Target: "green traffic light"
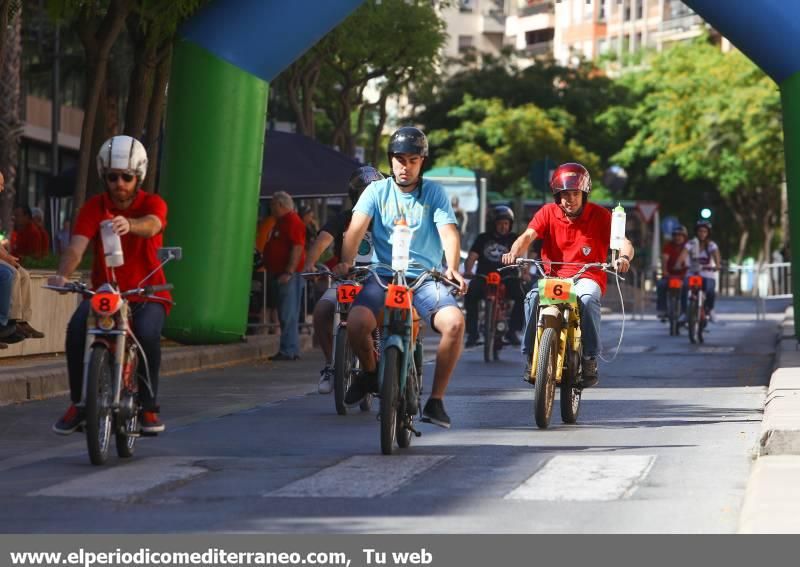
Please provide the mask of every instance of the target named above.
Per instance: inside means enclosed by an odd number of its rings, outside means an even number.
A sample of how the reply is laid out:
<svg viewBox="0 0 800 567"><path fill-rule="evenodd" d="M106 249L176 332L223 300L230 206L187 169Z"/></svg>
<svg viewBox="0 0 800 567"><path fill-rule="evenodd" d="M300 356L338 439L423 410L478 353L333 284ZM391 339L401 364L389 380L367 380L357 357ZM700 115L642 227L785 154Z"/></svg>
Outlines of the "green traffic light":
<svg viewBox="0 0 800 567"><path fill-rule="evenodd" d="M712 214L712 213L711 209L707 208L703 208L700 213L702 218L707 219L711 218Z"/></svg>

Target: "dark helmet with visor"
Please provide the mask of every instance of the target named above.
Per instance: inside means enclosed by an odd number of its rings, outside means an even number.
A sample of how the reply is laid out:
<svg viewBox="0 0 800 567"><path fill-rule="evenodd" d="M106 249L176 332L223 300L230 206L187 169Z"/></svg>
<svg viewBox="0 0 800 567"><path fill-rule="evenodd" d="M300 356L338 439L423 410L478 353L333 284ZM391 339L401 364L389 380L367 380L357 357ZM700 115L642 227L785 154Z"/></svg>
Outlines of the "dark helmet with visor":
<svg viewBox="0 0 800 567"><path fill-rule="evenodd" d="M493 215L493 222L504 220L510 221L513 226L514 220L514 213L512 209L508 206L504 205L499 205L494 208Z"/></svg>
<svg viewBox="0 0 800 567"><path fill-rule="evenodd" d="M418 155L424 158L429 155L429 149L427 137L421 130L415 127L401 127L392 134L388 143L387 154L390 162L393 155L398 154L407 154Z"/></svg>
<svg viewBox="0 0 800 567"><path fill-rule="evenodd" d="M353 205L357 202L361 194L368 185L374 181L378 181L386 178L377 169L371 166L362 166L355 170L350 177L348 189L348 194Z"/></svg>

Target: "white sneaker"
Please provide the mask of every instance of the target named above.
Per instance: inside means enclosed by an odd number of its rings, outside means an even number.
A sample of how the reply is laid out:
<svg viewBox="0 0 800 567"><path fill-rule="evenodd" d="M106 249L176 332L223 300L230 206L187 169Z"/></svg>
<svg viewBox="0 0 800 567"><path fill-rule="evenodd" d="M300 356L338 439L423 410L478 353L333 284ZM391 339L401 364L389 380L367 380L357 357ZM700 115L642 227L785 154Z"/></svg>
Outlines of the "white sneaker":
<svg viewBox="0 0 800 567"><path fill-rule="evenodd" d="M329 394L332 390L332 382L334 371L331 366L325 366L320 372L320 378L318 386L318 392L321 394Z"/></svg>

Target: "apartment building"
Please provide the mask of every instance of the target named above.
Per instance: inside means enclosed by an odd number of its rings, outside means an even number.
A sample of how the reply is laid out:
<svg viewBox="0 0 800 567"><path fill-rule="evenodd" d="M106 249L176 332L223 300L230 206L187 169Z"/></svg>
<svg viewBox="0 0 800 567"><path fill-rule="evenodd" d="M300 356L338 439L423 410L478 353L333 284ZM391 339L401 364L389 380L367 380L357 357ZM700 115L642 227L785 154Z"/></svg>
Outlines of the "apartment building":
<svg viewBox="0 0 800 567"><path fill-rule="evenodd" d="M623 63L627 54L632 54L646 47L660 51L672 42L687 40L700 35L706 28L706 23L680 0L507 0L506 38L523 55L531 59L552 54L561 64L573 64L581 57L594 60L605 54Z"/></svg>
<svg viewBox="0 0 800 567"><path fill-rule="evenodd" d="M456 59L466 52L472 50L481 53L497 54L502 49L504 42L506 19L505 4L507 0L459 0L447 6L437 3L440 15L447 25L448 40L443 50L446 59Z"/></svg>

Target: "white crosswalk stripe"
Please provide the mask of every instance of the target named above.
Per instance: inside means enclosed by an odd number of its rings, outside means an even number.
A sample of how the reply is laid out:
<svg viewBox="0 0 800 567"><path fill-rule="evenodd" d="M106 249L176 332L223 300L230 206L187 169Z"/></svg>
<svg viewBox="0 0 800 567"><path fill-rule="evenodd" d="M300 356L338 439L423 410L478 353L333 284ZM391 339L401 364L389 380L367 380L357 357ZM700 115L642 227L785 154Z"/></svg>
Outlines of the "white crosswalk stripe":
<svg viewBox="0 0 800 567"><path fill-rule="evenodd" d="M208 469L195 465L196 461L208 459L204 457L152 457L110 468L53 485L28 494L30 496L41 496L79 498L91 498L117 500L126 500L136 495L153 489L159 486L190 479L206 473Z"/></svg>
<svg viewBox="0 0 800 567"><path fill-rule="evenodd" d="M505 495L505 499L524 500L568 501L607 501L620 499L630 495L635 489L638 483L646 477L655 460L655 456L643 455L617 455L613 456L597 455L565 455L552 458L543 467L514 490Z"/></svg>
<svg viewBox="0 0 800 567"><path fill-rule="evenodd" d="M368 498L388 495L394 492L420 474L450 458L446 456L426 455L397 455L391 456L375 455L373 456L354 456L305 478L291 483L277 490L265 494L266 497L290 497L303 498L307 497Z"/></svg>

